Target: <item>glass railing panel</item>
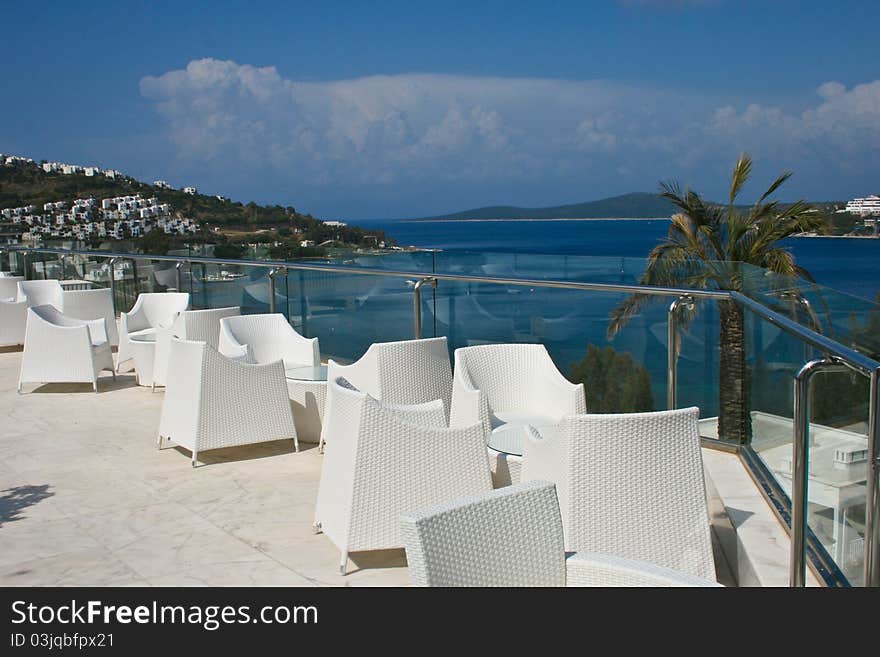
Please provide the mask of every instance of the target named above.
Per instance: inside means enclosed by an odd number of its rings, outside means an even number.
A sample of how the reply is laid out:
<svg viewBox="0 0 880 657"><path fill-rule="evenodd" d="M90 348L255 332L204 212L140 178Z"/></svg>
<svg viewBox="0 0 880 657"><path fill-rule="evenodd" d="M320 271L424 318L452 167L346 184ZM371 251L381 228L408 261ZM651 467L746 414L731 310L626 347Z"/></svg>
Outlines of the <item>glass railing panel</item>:
<svg viewBox="0 0 880 657"><path fill-rule="evenodd" d="M183 290L191 293L191 307L196 309L238 306L243 314L266 313L270 312L270 288L268 276L272 268L265 267L231 264L219 264L194 262L181 267L181 274ZM275 311L286 315L286 295L284 277L279 275L276 279L275 302Z"/></svg>
<svg viewBox="0 0 880 657"><path fill-rule="evenodd" d="M304 335L319 338L322 357L348 362L358 359L372 343L411 339L414 334L413 286L417 279L355 273L336 273L289 269L286 277L280 275L276 285L276 291L286 290L284 300L291 324ZM423 337L430 337L434 334L432 321L423 313ZM423 307L432 302L432 287L422 288Z"/></svg>
<svg viewBox="0 0 880 657"><path fill-rule="evenodd" d="M864 376L848 372L820 372L813 376L809 405L810 419L808 458L808 527L828 558L851 584L860 586L863 580L867 442L868 382ZM751 381L751 394L752 448L788 496L792 494L794 379L801 366L820 355L800 340L747 311L745 320Z"/></svg>
<svg viewBox="0 0 880 657"><path fill-rule="evenodd" d="M440 280L432 308L423 303L424 326L436 325L436 334L447 336L451 352L460 347L496 343L540 343L545 345L560 371L571 380L586 383L589 410L597 413L666 409L667 371L667 310L671 298L657 297L645 304L612 339L608 334L611 313L628 295L602 292ZM717 400L714 355L708 367L702 362L706 335L715 335L712 306L694 318L683 338L682 358L679 363L679 405L698 405L704 415L716 414ZM716 351L714 341L708 351Z"/></svg>

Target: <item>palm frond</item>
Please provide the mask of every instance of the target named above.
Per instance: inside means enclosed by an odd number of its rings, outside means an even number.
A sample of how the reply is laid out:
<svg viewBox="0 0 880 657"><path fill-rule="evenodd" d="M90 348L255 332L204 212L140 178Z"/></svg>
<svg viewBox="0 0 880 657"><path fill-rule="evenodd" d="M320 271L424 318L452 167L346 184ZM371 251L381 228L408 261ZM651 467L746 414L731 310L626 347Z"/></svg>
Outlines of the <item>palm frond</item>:
<svg viewBox="0 0 880 657"><path fill-rule="evenodd" d="M730 189L729 202L732 207L737 197L743 186L750 176L752 167L752 161L750 156L746 153L741 153L734 169Z"/></svg>

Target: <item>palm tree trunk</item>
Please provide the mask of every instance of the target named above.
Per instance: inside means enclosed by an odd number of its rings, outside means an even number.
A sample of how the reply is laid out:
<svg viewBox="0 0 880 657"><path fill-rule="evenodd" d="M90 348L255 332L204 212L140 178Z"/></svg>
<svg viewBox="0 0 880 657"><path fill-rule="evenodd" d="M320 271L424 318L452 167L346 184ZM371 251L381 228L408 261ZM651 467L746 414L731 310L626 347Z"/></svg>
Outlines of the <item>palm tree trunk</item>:
<svg viewBox="0 0 880 657"><path fill-rule="evenodd" d="M718 302L720 315L719 405L718 434L720 438L746 444L751 440L750 393L750 378L746 360L744 333L744 320L742 308L733 301L721 300Z"/></svg>

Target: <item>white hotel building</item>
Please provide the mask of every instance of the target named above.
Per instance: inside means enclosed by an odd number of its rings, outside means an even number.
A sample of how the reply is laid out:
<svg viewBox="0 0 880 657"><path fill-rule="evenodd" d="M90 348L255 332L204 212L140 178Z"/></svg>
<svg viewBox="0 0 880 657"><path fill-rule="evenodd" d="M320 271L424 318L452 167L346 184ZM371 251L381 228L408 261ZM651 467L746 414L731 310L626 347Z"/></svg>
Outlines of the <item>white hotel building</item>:
<svg viewBox="0 0 880 657"><path fill-rule="evenodd" d="M853 199L848 202L844 211L863 216L876 215L880 215L880 195L871 195L866 197Z"/></svg>

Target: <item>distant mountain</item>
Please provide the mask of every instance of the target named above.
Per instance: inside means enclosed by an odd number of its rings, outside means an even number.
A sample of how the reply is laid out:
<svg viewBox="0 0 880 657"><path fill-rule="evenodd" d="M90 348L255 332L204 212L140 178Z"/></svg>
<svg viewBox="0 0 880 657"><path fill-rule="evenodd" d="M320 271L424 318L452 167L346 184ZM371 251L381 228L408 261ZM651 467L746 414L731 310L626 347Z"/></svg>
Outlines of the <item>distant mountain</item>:
<svg viewBox="0 0 880 657"><path fill-rule="evenodd" d="M668 217L673 214L672 204L653 193L637 192L578 204L536 208L528 208L509 206L495 206L473 209L446 215L416 219L416 221L442 220L533 219L602 218L643 218Z"/></svg>

